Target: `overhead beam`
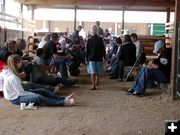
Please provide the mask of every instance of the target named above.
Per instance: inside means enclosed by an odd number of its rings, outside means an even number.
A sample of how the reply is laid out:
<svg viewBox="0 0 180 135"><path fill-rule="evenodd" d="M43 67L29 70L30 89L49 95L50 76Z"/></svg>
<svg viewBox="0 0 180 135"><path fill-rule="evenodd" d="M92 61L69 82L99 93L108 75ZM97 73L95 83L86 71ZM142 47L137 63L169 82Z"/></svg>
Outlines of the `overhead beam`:
<svg viewBox="0 0 180 135"><path fill-rule="evenodd" d="M144 6L161 7L175 7L175 2L163 1L159 1L143 0L112 0L88 0L90 1L84 0L15 0L18 1L21 3L30 5L31 4L39 5L44 6L63 5L90 5L111 6L140 6Z"/></svg>
<svg viewBox="0 0 180 135"><path fill-rule="evenodd" d="M148 8L150 9L146 8L138 7L137 6L133 8L131 7L127 7L125 8L127 12L128 11L143 11L158 12L167 12L167 8ZM76 9L83 10L103 10L118 11L123 10L123 7L119 6L120 7L106 7L102 6L101 8L97 7L89 7L91 6L86 7L82 6L78 6L78 8ZM56 7L52 6L36 6L36 9L41 8L45 8L60 9L73 9L74 11L74 6L70 6L64 7L66 6L61 6L57 7L56 5ZM171 12L175 12L174 8L171 8Z"/></svg>

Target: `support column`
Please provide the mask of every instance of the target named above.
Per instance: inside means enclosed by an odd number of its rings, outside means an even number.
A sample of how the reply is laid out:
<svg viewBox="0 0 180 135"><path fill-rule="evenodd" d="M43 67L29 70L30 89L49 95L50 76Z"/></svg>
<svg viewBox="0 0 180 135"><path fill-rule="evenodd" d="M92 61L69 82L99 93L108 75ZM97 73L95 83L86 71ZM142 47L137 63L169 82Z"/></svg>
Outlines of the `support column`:
<svg viewBox="0 0 180 135"><path fill-rule="evenodd" d="M21 33L22 33L21 37L24 38L24 31L23 30L24 24L23 11L23 4L21 4L20 11L20 17L22 20L21 29Z"/></svg>
<svg viewBox="0 0 180 135"><path fill-rule="evenodd" d="M35 12L34 14L35 10L35 5L31 5L31 9L32 7L31 11L32 9L31 20L35 21L34 20L34 16ZM34 28L32 31L33 31L33 36L35 33L34 32Z"/></svg>
<svg viewBox="0 0 180 135"><path fill-rule="evenodd" d="M3 30L1 30L5 28L5 21L1 21L3 22L0 22L0 34L1 32L0 37L0 43L4 43L5 41L5 35L4 37L2 36L6 33L3 34ZM4 13L5 13L5 0L1 0L0 4L1 8L1 12ZM4 19L5 18L4 15L0 15L0 17Z"/></svg>
<svg viewBox="0 0 180 135"><path fill-rule="evenodd" d="M115 35L117 35L117 31L118 27L117 22L115 22L115 28L114 26L115 31Z"/></svg>
<svg viewBox="0 0 180 135"><path fill-rule="evenodd" d="M48 26L49 32L52 32L51 27L51 21L48 21Z"/></svg>
<svg viewBox="0 0 180 135"><path fill-rule="evenodd" d="M170 16L171 12L170 8L167 8L167 14L166 19L166 23L169 23L170 21ZM166 30L166 34L169 33L169 30Z"/></svg>
<svg viewBox="0 0 180 135"><path fill-rule="evenodd" d="M74 9L74 32L76 29L77 17L77 6L75 6Z"/></svg>
<svg viewBox="0 0 180 135"><path fill-rule="evenodd" d="M1 42L5 43L7 38L7 30L5 25L5 21L3 21L2 24L2 26L4 30L4 36ZM5 0L2 0L1 6L2 10L3 15L6 11L5 10ZM5 19L5 17L6 16L2 15L2 18ZM2 35L3 35L3 34L2 33Z"/></svg>
<svg viewBox="0 0 180 135"><path fill-rule="evenodd" d="M30 6L32 7L31 21L32 20L34 20L34 15L35 5Z"/></svg>
<svg viewBox="0 0 180 135"><path fill-rule="evenodd" d="M122 15L122 27L121 27L123 31L124 29L124 20L125 8L123 6Z"/></svg>
<svg viewBox="0 0 180 135"><path fill-rule="evenodd" d="M176 85L177 68L177 59L178 43L178 23L180 20L180 1L178 0L176 0L175 9L175 13L174 28L174 45L172 47L173 51L172 56L172 65L171 69L172 67L171 77L172 81L171 82L171 89L172 87L171 93L173 101L175 98L176 100L176 91L177 93L176 87L177 83Z"/></svg>

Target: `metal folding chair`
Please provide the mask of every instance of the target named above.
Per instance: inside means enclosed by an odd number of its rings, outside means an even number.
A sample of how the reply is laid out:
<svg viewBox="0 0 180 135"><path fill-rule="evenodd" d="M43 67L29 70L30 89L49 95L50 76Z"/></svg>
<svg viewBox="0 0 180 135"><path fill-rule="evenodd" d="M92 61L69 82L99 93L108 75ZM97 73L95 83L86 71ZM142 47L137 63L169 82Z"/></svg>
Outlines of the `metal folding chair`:
<svg viewBox="0 0 180 135"><path fill-rule="evenodd" d="M143 53L143 51L141 51L141 53L138 56L133 66L129 66L127 68L130 68L129 72L128 72L128 74L127 74L126 78L124 80L125 83L129 77L134 69L137 68L139 69L139 71L141 70L140 60L141 60L141 57ZM125 68L126 68L126 67Z"/></svg>

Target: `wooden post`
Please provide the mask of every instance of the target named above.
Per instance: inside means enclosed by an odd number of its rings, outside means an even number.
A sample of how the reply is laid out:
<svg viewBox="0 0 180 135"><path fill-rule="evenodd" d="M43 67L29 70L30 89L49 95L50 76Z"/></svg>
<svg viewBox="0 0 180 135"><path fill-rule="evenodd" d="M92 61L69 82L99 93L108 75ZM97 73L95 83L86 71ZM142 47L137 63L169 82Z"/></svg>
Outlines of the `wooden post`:
<svg viewBox="0 0 180 135"><path fill-rule="evenodd" d="M21 31L22 34L21 37L24 38L24 33L23 29L24 25L24 21L23 10L23 4L21 4L20 11L20 16L22 20L22 24Z"/></svg>
<svg viewBox="0 0 180 135"><path fill-rule="evenodd" d="M4 34L4 38L2 42L4 42L5 44L7 37L7 32L5 24L5 21L3 21ZM5 0L3 0L2 9L2 13L3 13L7 12L5 10ZM2 18L5 19L5 16L3 14Z"/></svg>
<svg viewBox="0 0 180 135"><path fill-rule="evenodd" d="M172 47L173 47L172 59L171 76L172 74L171 79L172 77L171 86L172 90L171 91L172 98L173 100L176 99L176 84L177 68L177 58L178 42L178 23L180 20L180 0L176 0L175 9L175 14L174 29L174 43Z"/></svg>
<svg viewBox="0 0 180 135"><path fill-rule="evenodd" d="M77 17L77 6L75 6L74 9L74 32L76 29Z"/></svg>
<svg viewBox="0 0 180 135"><path fill-rule="evenodd" d="M169 23L170 21L170 17L171 11L170 13L170 8L167 8L167 14L166 19L166 23ZM166 35L169 31L170 30L166 30Z"/></svg>
<svg viewBox="0 0 180 135"><path fill-rule="evenodd" d="M31 21L32 20L34 20L34 15L35 5L30 6L32 7Z"/></svg>
<svg viewBox="0 0 180 135"><path fill-rule="evenodd" d="M51 27L51 21L48 21L48 26L49 32L52 32Z"/></svg>
<svg viewBox="0 0 180 135"><path fill-rule="evenodd" d="M123 6L122 15L122 30L124 30L124 18L125 8Z"/></svg>

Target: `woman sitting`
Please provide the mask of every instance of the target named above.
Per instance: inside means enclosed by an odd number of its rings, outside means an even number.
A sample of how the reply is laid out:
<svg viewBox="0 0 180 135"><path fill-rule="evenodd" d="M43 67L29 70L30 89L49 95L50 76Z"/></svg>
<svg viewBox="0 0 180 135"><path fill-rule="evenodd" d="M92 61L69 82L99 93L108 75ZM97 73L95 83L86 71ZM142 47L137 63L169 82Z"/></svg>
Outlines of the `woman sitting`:
<svg viewBox="0 0 180 135"><path fill-rule="evenodd" d="M22 61L20 56L18 55L12 55L8 57L7 64L8 66L3 69L4 85L4 98L8 100L13 104L19 105L20 103L24 103L28 104L31 103L35 103L35 105L40 105L59 106L72 106L74 103L74 93L73 93L66 97L60 97L48 90L43 88L30 90L29 91L25 91L22 85L22 83L20 78L18 75L19 73L17 69L21 67L22 65Z"/></svg>

